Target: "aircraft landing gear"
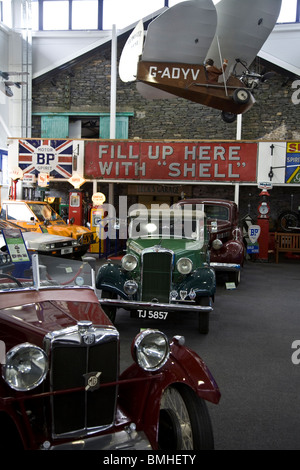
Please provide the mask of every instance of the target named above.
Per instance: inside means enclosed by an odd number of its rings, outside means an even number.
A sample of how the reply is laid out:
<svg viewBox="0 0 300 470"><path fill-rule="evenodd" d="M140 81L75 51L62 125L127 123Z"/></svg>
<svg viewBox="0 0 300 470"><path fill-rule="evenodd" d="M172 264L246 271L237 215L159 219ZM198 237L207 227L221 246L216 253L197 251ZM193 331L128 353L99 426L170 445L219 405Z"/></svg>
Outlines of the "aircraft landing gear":
<svg viewBox="0 0 300 470"><path fill-rule="evenodd" d="M229 112L222 111L221 116L224 122L225 121L227 123L232 123L236 121L237 117L237 115L233 113Z"/></svg>

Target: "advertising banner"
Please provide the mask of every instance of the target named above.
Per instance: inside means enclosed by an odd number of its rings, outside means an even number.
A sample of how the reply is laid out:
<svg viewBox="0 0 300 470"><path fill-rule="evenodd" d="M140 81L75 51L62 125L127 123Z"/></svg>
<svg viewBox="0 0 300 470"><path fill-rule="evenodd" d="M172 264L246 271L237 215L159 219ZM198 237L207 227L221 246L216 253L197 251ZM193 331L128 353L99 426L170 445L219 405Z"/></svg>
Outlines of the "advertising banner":
<svg viewBox="0 0 300 470"><path fill-rule="evenodd" d="M19 140L19 166L23 171L24 174L31 173L35 174L36 176L40 173L46 173L55 178L70 178L72 174L73 144L73 140L37 139L26 139L22 140Z"/></svg>
<svg viewBox="0 0 300 470"><path fill-rule="evenodd" d="M159 141L128 141L105 140L101 141L85 141L84 177L90 179L151 181L200 181L207 182L211 181L218 182L256 182L258 145L255 143L235 142L207 142L183 141L179 142Z"/></svg>
<svg viewBox="0 0 300 470"><path fill-rule="evenodd" d="M286 175L285 182L292 184L300 184L300 142L287 142L286 165Z"/></svg>

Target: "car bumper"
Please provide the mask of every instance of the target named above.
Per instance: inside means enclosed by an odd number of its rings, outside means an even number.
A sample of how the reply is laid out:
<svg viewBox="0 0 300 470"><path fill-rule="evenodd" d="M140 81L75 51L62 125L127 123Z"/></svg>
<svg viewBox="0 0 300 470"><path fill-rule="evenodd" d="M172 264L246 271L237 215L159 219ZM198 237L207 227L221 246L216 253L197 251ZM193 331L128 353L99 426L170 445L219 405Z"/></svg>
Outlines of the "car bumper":
<svg viewBox="0 0 300 470"><path fill-rule="evenodd" d="M209 266L216 270L214 271L226 271L237 272L241 270L241 266L240 264L230 263L225 263L211 262Z"/></svg>
<svg viewBox="0 0 300 470"><path fill-rule="evenodd" d="M48 450L151 450L152 448L147 438L143 432L135 432L137 431L129 432L124 430L113 434L108 434L96 437L92 437L64 443L50 446Z"/></svg>
<svg viewBox="0 0 300 470"><path fill-rule="evenodd" d="M99 299L100 305L109 305L118 308L123 308L128 310L144 309L148 310L149 309L162 310L170 312L180 311L181 312L189 312L193 311L196 312L211 312L213 309L211 305L205 306L198 305L194 303L188 301L179 303L180 302L168 303L170 304L164 303L149 302L139 301L135 301L119 299Z"/></svg>

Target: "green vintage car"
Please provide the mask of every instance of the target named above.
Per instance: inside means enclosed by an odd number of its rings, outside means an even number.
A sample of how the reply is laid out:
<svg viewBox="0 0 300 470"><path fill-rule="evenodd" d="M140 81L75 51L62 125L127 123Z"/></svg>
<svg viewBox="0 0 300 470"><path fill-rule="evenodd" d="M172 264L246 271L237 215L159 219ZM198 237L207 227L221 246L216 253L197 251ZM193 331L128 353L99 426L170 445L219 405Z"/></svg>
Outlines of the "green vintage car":
<svg viewBox="0 0 300 470"><path fill-rule="evenodd" d="M115 322L116 308L123 308L131 311L132 316L144 319L167 320L175 312L179 312L183 315L187 312L193 312L198 315L198 322L199 332L204 334L208 333L209 325L209 315L212 310L212 304L216 288L215 272L209 265L208 243L209 239L204 211L195 211L176 209L136 209L129 214L127 250L119 265L109 262L101 266L97 274L96 283L97 288L103 290L100 301L103 308L110 318Z"/></svg>

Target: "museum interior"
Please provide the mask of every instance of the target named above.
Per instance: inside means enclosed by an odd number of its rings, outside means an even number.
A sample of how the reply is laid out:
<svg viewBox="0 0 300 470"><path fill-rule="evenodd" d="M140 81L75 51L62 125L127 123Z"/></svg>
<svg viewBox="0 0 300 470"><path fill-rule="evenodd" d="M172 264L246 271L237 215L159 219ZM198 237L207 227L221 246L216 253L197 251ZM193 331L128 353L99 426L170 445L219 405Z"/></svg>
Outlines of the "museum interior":
<svg viewBox="0 0 300 470"><path fill-rule="evenodd" d="M109 460L102 463L134 465L139 461L122 459L122 449L167 450L174 453L171 463L148 454L148 463L197 464L200 450L299 450L300 326L298 291L300 275L300 0L0 0L0 253L0 319L4 333L0 335L0 395L0 441L13 448L37 449L76 448L111 450ZM102 380L120 384L106 415L79 433L74 417L52 391L60 388L53 366L49 365L49 384L53 387L48 406L27 405L24 395L47 390L47 372L33 388L17 386L6 362L11 362L11 371L23 367L17 344L38 344L39 358L30 350L26 360L40 364L47 352L49 364L60 346L58 328L67 336L77 322L82 345L90 339L97 348L111 325L120 331L120 379L108 379L105 372L88 371L85 390L101 389L86 415L99 416L111 387L102 386ZM54 270L67 276L73 269L63 264L79 255L94 267L93 283L102 314L106 319L92 331L83 323L98 318L95 309L85 317L83 312L95 308L90 294L82 293L83 273L74 290L74 303L86 305L76 315L60 291L49 297L47 306L36 300L34 321L29 309L29 296L17 306L1 284L7 270L3 263L31 261L32 273L41 266L32 257L46 254L58 262ZM132 353L143 372L126 372L133 359L128 353L133 336L158 329L165 334L159 339L136 338ZM197 372L198 363L189 349L204 360L212 373ZM115 352L108 336L106 358L112 371ZM50 305L53 301L69 321L55 320ZM150 368L151 357L166 354L160 365ZM177 232L179 219L183 223L185 244ZM42 284L47 267L45 262L37 281ZM198 384L184 390L184 381L193 384L198 373ZM152 392L139 384L154 381ZM20 392L19 411L11 404ZM168 213L168 233L164 233L164 214ZM180 365L171 371L171 354ZM174 341L162 351L165 336ZM70 347L65 359L71 368ZM30 239L36 232L45 239ZM81 408L82 401L75 401L73 407ZM189 234L189 217L194 218ZM138 362L143 349L143 366ZM26 419L19 421L26 407ZM134 399L142 404L135 410Z"/></svg>

